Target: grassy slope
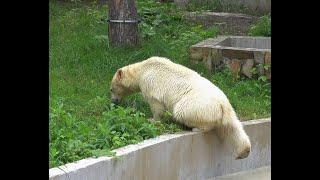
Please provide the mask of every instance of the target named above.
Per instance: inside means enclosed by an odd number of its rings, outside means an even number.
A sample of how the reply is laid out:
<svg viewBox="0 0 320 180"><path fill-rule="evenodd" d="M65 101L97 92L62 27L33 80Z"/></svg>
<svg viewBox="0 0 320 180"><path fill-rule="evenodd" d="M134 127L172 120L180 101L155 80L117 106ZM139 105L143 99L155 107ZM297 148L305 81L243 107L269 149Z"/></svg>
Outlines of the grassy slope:
<svg viewBox="0 0 320 180"><path fill-rule="evenodd" d="M188 24L182 21L179 11L169 4L159 5L151 1L145 1L139 0L138 5L139 15L146 17L140 25L140 31L143 38L141 47L113 48L108 46L106 17L107 7L87 6L79 4L62 4L50 1L50 47L49 51L50 63L50 167L52 167L84 158L90 156L108 154L109 150L161 134L179 131L180 126L168 122L164 123L150 124L146 120L151 114L148 106L139 94L130 96L123 105L124 108L115 108L110 106L108 94L109 83L116 69L128 64L140 61L154 55L167 57L178 63L183 64L202 73L206 77L210 79L226 93L235 109L241 119L248 119L270 116L270 86L264 87L264 83L256 80L241 80L234 82L228 72L218 73L211 76L200 66L193 66L188 63L188 46L209 37L214 37L217 31L215 28L207 29L194 25Z"/></svg>

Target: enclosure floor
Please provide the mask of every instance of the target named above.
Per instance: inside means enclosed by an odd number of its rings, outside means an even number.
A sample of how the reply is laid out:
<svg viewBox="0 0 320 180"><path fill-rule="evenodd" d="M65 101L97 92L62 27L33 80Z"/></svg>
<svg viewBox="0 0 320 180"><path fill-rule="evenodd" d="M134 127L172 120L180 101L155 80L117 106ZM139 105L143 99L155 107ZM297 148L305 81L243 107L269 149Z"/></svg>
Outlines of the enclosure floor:
<svg viewBox="0 0 320 180"><path fill-rule="evenodd" d="M271 168L270 166L267 166L263 167L248 171L244 171L236 173L223 176L216 177L207 179L208 180L271 180Z"/></svg>

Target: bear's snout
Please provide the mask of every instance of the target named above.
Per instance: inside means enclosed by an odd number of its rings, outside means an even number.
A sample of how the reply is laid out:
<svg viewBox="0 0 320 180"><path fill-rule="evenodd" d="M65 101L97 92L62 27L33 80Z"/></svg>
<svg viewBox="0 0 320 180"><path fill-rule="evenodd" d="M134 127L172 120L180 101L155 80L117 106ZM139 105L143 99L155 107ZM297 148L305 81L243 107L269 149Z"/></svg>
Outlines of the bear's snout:
<svg viewBox="0 0 320 180"><path fill-rule="evenodd" d="M117 104L119 104L121 100L121 97L114 93L111 93L111 98L110 98L112 103Z"/></svg>
<svg viewBox="0 0 320 180"><path fill-rule="evenodd" d="M120 103L120 99L118 98L111 98L111 102L115 104L119 104Z"/></svg>

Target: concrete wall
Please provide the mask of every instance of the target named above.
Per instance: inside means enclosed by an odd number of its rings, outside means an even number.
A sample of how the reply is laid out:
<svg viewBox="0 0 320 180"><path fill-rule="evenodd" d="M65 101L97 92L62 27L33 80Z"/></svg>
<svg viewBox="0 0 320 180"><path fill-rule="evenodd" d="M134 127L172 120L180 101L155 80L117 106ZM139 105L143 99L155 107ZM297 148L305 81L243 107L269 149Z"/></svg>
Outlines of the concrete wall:
<svg viewBox="0 0 320 180"><path fill-rule="evenodd" d="M222 3L226 4L239 5L243 5L253 11L264 12L271 12L271 0L222 0Z"/></svg>
<svg viewBox="0 0 320 180"><path fill-rule="evenodd" d="M221 0L222 4L222 5L226 6L230 5L235 6L242 6L246 7L250 10L254 12L266 13L271 12L271 0ZM185 8L187 5L191 0L174 0L174 2L179 6ZM198 3L203 3L215 1L216 0L197 0L200 2Z"/></svg>
<svg viewBox="0 0 320 180"><path fill-rule="evenodd" d="M214 26L219 28L219 30L218 34L222 34L243 35L247 35L251 26L257 22L258 18L258 17L254 16L236 13L214 12L184 12L184 17L187 21L202 25L205 27L210 27Z"/></svg>
<svg viewBox="0 0 320 180"><path fill-rule="evenodd" d="M53 168L49 170L49 174L50 180L108 180L125 179L144 180L150 179L154 180L167 179L179 179L183 180L194 179L205 179L245 170L253 169L271 164L271 119L265 119L243 122L246 131L250 137L252 145L252 151L248 158L241 160L234 160L227 148L219 142L213 131L207 133L191 132L186 132L178 134L163 135L153 139L147 140L135 145L131 145L115 150L120 159L107 157L93 158L86 159L57 168Z"/></svg>

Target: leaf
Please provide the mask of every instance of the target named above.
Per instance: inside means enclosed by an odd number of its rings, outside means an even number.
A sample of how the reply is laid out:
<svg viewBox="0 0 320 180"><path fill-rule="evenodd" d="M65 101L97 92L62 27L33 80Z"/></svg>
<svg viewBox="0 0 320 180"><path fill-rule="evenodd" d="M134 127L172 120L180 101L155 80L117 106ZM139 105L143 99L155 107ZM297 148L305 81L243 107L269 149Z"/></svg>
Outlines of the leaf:
<svg viewBox="0 0 320 180"><path fill-rule="evenodd" d="M266 76L261 76L257 79L263 81L264 83L267 79L267 77Z"/></svg>

